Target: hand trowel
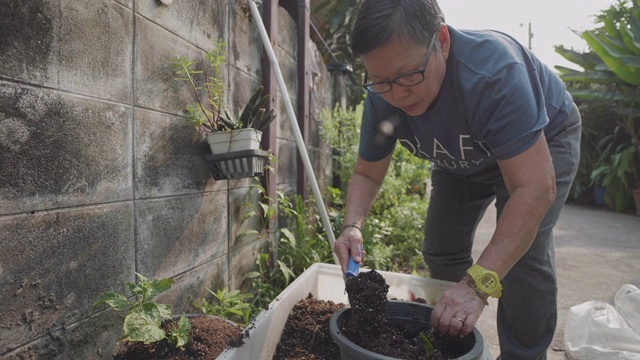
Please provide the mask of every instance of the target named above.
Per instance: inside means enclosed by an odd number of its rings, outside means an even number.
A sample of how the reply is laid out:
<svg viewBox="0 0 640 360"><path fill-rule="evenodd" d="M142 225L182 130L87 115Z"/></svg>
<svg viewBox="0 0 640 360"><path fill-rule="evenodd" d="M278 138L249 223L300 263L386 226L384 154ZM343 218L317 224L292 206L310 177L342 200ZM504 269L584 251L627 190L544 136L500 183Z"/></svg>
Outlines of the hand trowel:
<svg viewBox="0 0 640 360"><path fill-rule="evenodd" d="M345 278L348 279L355 277L359 274L360 268L360 263L354 261L350 253L349 257L349 261L345 273ZM362 253L362 248L361 251Z"/></svg>

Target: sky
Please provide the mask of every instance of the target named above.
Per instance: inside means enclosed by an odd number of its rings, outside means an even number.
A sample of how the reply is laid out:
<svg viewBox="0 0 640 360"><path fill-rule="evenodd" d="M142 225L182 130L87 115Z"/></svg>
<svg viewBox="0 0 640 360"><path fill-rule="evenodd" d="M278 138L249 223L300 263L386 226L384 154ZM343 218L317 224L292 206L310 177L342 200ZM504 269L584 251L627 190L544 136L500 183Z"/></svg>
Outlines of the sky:
<svg viewBox="0 0 640 360"><path fill-rule="evenodd" d="M587 30L595 28L595 15L615 4L617 0L439 0L439 4L445 16L446 23L460 29L493 29L502 31L514 37L528 47L529 22L531 25L531 47L533 51L541 60L552 68L557 65L578 69L576 65L566 60L554 51L554 45L562 45L580 52L588 50L586 42L571 30Z"/></svg>

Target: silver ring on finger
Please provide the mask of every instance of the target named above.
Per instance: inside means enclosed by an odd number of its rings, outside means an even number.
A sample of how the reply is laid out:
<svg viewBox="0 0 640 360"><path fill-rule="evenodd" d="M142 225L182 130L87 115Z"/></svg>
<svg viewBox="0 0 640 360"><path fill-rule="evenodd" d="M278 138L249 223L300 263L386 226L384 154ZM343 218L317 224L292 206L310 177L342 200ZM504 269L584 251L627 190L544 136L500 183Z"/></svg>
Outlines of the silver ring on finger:
<svg viewBox="0 0 640 360"><path fill-rule="evenodd" d="M456 316L453 317L453 318L459 321L464 325L465 325L464 319L463 321L461 318L460 318Z"/></svg>

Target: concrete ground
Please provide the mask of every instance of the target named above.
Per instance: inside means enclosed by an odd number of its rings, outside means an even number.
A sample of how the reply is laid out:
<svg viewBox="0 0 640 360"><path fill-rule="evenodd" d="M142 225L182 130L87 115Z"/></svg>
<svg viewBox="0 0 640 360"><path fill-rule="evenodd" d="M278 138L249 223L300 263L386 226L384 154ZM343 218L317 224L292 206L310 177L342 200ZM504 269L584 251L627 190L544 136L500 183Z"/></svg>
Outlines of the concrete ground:
<svg viewBox="0 0 640 360"><path fill-rule="evenodd" d="M600 300L612 303L616 292L623 284L630 283L640 287L640 217L628 214L621 214L598 208L567 205L563 210L554 233L559 294L558 305L559 314L558 323L553 342L547 353L549 360L558 360L565 359L564 344L564 329L566 316L571 307L590 300ZM477 325L491 351L494 358L500 354L496 325L497 300L492 299L488 308L486 308ZM495 228L495 208L492 204L485 215L477 231L474 247L474 259L478 256L489 240Z"/></svg>

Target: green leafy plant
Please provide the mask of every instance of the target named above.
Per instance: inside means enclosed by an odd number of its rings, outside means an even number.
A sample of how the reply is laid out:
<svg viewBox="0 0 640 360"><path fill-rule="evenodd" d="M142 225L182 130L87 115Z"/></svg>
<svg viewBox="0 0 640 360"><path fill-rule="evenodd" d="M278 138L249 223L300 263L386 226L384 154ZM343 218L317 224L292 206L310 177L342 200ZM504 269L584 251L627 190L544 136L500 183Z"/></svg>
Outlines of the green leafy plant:
<svg viewBox="0 0 640 360"><path fill-rule="evenodd" d="M321 0L312 11L313 20L317 23L318 34L312 32L312 38L317 43L325 62L330 66L345 65L345 89L347 93L349 104L354 106L360 102L364 95L364 90L361 85L365 71L362 61L352 55L349 44L350 32L354 25L357 13L362 0Z"/></svg>
<svg viewBox="0 0 640 360"><path fill-rule="evenodd" d="M146 344L160 341L166 339L177 347L183 347L188 342L188 335L191 325L188 319L183 314L176 326L167 334L161 327L163 319L172 319L171 307L165 304L161 304L151 301L155 296L168 290L173 284L173 279L150 280L137 272L138 283L128 283L128 288L134 300L130 301L125 295L113 292L108 292L104 294L95 302L94 307L104 303L108 305L115 311L127 311L123 324L124 335L118 341L144 342Z"/></svg>
<svg viewBox="0 0 640 360"><path fill-rule="evenodd" d="M231 116L228 111L224 109L224 94L226 87L221 78L222 67L226 62L225 42L220 40L215 43L213 49L206 53L207 62L202 69L198 69L195 61L190 59L183 55L179 55L171 62L175 72L175 80L187 83L195 97L195 101L186 110L188 123L204 133L235 130L246 128L253 128L263 132L275 118L275 110L266 111L265 107L270 99L269 94L264 94L262 85L256 89L238 117Z"/></svg>
<svg viewBox="0 0 640 360"><path fill-rule="evenodd" d="M422 230L428 203L426 195L426 182L430 175L428 162L414 156L401 146L397 146L392 157L392 161L379 193L367 218L367 222L363 228L364 246L367 253L365 261L371 267L382 270L408 272L412 273L427 271L420 250L424 234ZM351 110L336 108L322 113L322 124L321 135L333 150L334 168L338 179L334 180L338 187L330 189L332 223L337 237L343 225L343 201L347 184L356 162L359 140L359 133L363 104L361 103Z"/></svg>
<svg viewBox="0 0 640 360"><path fill-rule="evenodd" d="M426 334L424 332L420 332L419 334L425 344L427 357L429 358L433 355L434 351L434 346L433 344L435 339L434 338L434 329L432 328L428 330Z"/></svg>
<svg viewBox="0 0 640 360"><path fill-rule="evenodd" d="M556 66L561 74L561 78L570 84L569 89L574 98L579 101L608 105L608 113L604 113L601 119L616 124L615 131L621 130L625 132L624 136L608 137L609 133L600 133L601 138L590 143L597 143L606 139L618 141L622 143L610 143L609 149L615 147L617 155L604 154L589 157L596 162L591 164L582 164L590 168L592 184L598 181L610 183L611 187L607 189L608 197L620 199L626 198L630 190L640 188L640 125L640 108L638 100L640 93L640 19L640 1L620 0L596 16L598 28L576 33L586 41L590 50L584 54L559 46L555 50L568 60L582 67L582 71ZM616 211L628 211L628 205L618 205L626 201L616 202Z"/></svg>
<svg viewBox="0 0 640 360"><path fill-rule="evenodd" d="M234 321L239 325L245 327L248 325L252 312L252 303L245 301L253 297L253 295L248 293L243 293L239 290L228 291L223 288L216 291L207 288L207 291L214 297L213 301L209 301L206 299L202 299L202 305L194 305L201 309L204 314L218 316Z"/></svg>
<svg viewBox="0 0 640 360"><path fill-rule="evenodd" d="M240 128L253 128L262 132L267 129L267 128L276 117L275 111L273 108L267 113L265 108L270 99L269 94L262 95L264 87L260 86L255 91L251 98L246 104L243 110L238 117L237 121L230 120ZM227 114L227 119L233 119L232 117Z"/></svg>
<svg viewBox="0 0 640 360"><path fill-rule="evenodd" d="M252 292L257 294L254 300L254 309L259 310L264 308L296 278L315 262L332 262L332 251L326 239L324 228L321 226L313 198L303 200L299 194L288 198L283 192L277 192L276 199L267 197L263 187L258 185L254 187L260 192L262 199L259 205L246 213L243 220L256 216L260 217L266 232L265 241L272 235L280 237L277 242L266 241L266 245L256 261L257 270L247 274L246 280L250 282ZM281 224L275 233L276 221Z"/></svg>
<svg viewBox="0 0 640 360"><path fill-rule="evenodd" d="M605 200L614 205L616 211L621 211L632 208L634 206L629 193L629 186L631 181L636 177L635 173L636 169L634 165L636 148L632 147L626 147L608 156L591 174L592 184L598 184L605 188Z"/></svg>
<svg viewBox="0 0 640 360"><path fill-rule="evenodd" d="M197 69L194 61L183 55L177 56L172 63L176 75L175 80L187 82L197 100L186 109L188 122L202 132L207 132L226 131L234 129L237 125L225 118L223 110L225 85L221 78L221 72L222 66L225 62L226 54L225 50L226 43L220 40L214 44L213 49L206 53L208 63L201 69Z"/></svg>

